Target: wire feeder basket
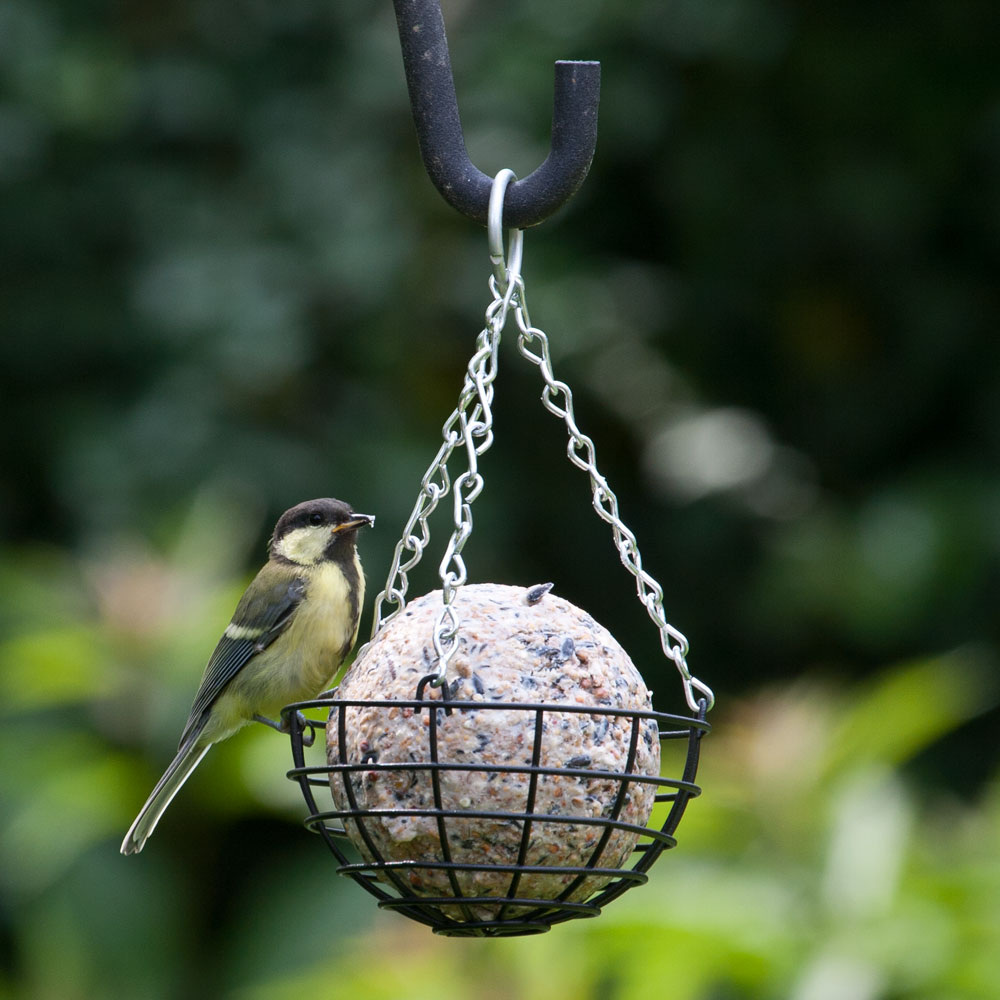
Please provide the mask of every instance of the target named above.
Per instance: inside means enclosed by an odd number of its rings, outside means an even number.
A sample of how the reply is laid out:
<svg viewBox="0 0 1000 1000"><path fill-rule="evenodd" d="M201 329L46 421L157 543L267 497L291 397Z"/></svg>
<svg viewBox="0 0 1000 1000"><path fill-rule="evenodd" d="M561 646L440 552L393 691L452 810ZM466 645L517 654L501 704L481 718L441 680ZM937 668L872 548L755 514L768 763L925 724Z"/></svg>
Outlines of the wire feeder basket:
<svg viewBox="0 0 1000 1000"><path fill-rule="evenodd" d="M379 907L392 910L432 928L436 934L465 937L510 936L541 933L566 920L597 916L603 907L634 886L646 883L649 869L664 851L676 845L674 833L690 800L701 793L696 779L701 738L710 728L705 719L708 701L701 699L697 716L683 716L636 709L560 703L537 703L424 700L421 695L429 677L420 684L415 700L342 700L332 697L307 701L286 707L294 764L287 777L299 784L310 814L304 825L321 835L339 863L338 873L352 879L379 901ZM631 741L624 771L540 766L542 734L547 713L584 712L592 716L612 716L629 721ZM437 734L451 716L484 711L513 711L533 716L534 743L530 763L512 764L440 760ZM346 708L405 709L428 712L423 760L396 762L345 759ZM441 774L447 771L504 772L526 780L524 811L488 811L448 808L443 805ZM534 811L538 779L553 774L618 781L618 789L608 815L545 814ZM519 859L513 864L452 861L450 819L516 823L520 831ZM366 809L359 805L349 777L358 771L378 775L401 771L430 776L434 808ZM523 864L535 823L569 824L594 827L598 841L585 864L573 866ZM384 818L423 817L435 821L440 842L439 860L387 860L379 849L369 824ZM679 777L648 776L634 771L640 723L655 719L661 744L684 741L684 766ZM628 823L619 818L630 785L640 783L656 786L655 802L667 810L659 828ZM325 762L325 738L316 743L324 748L324 764L307 764L306 755L318 732L324 737L328 720L308 718L305 711L325 708L331 725L338 727L338 760ZM601 863L604 848L615 829L638 834L639 840L628 860L632 867L609 867ZM539 874L567 877L566 887L553 899L542 899L518 890L524 876ZM458 876L480 873L509 878L505 894L470 895L463 891ZM321 808L313 791L320 786L331 796L331 782L341 782L348 808ZM451 892L432 895L416 890L422 873L445 873ZM347 834L348 822L365 845L371 860L360 859ZM585 898L570 900L587 879L605 884ZM497 916L483 920L481 907L488 906Z"/></svg>

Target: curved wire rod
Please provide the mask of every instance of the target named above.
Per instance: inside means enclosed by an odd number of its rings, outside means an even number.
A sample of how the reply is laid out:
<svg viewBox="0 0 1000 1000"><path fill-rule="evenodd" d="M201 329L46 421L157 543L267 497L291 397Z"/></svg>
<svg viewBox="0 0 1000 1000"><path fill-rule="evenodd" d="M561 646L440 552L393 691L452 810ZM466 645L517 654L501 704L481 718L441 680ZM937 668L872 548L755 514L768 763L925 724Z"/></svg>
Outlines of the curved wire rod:
<svg viewBox="0 0 1000 1000"><path fill-rule="evenodd" d="M393 0L395 9L410 100L422 158L429 177L447 202L462 214L485 225L493 178L478 170L469 159L462 130L443 19L438 0ZM520 229L539 224L561 207L579 189L589 170L596 146L601 64L588 61L556 61L550 153L534 172L509 186L505 197L502 227Z"/></svg>

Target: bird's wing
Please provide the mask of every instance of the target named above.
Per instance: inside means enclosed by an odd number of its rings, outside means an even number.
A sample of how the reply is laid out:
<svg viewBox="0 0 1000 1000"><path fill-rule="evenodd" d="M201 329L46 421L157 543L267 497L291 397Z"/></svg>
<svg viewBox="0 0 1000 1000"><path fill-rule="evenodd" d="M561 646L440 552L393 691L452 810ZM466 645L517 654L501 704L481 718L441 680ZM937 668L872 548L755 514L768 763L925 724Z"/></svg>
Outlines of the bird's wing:
<svg viewBox="0 0 1000 1000"><path fill-rule="evenodd" d="M242 597L226 630L220 639L207 665L180 742L181 747L189 737L200 728L204 716L228 684L253 656L267 648L289 625L306 592L305 580L299 577L288 578L287 572L269 563L263 567Z"/></svg>

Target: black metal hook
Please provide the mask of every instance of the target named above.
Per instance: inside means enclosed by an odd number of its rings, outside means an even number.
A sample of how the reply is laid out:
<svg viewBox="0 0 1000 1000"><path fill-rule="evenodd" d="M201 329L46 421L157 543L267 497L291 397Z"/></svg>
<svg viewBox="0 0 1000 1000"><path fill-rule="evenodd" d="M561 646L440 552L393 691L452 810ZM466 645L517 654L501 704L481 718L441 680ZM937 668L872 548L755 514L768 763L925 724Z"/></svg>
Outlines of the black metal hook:
<svg viewBox="0 0 1000 1000"><path fill-rule="evenodd" d="M476 168L469 159L462 130L444 26L439 0L393 0L395 9L410 100L423 162L430 178L446 201L467 217L485 225L492 178ZM555 63L555 83L550 153L544 162L528 176L511 184L505 194L503 228L525 228L543 222L576 192L587 175L595 151L600 90L600 63L585 61L559 61Z"/></svg>

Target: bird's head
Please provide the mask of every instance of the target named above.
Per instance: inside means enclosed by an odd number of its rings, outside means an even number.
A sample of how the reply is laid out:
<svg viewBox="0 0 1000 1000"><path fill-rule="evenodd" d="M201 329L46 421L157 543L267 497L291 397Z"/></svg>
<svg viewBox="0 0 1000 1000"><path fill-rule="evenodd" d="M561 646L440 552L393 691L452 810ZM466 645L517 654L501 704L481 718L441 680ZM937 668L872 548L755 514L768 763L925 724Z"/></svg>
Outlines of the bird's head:
<svg viewBox="0 0 1000 1000"><path fill-rule="evenodd" d="M309 566L353 552L359 527L374 525L374 516L354 512L348 504L332 498L322 498L303 502L289 509L279 518L269 544L269 555L300 565Z"/></svg>

